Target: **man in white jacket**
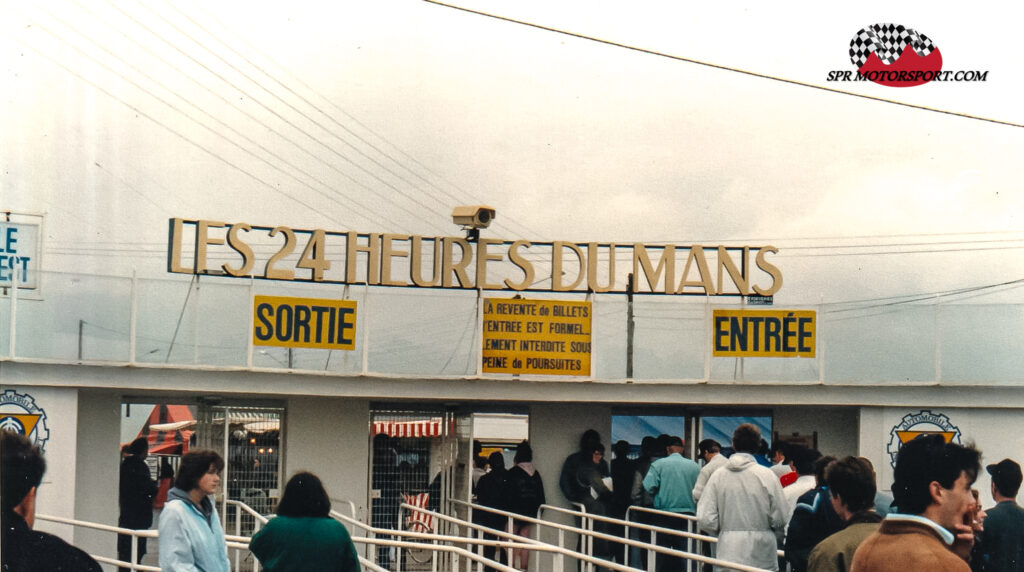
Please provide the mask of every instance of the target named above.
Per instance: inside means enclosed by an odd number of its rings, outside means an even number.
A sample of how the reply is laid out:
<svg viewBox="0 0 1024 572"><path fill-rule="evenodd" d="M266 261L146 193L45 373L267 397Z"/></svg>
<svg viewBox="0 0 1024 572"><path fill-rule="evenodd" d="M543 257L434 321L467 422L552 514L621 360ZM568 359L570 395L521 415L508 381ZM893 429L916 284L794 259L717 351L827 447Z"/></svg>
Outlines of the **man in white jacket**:
<svg viewBox="0 0 1024 572"><path fill-rule="evenodd" d="M778 479L771 470L758 464L753 455L758 449L761 438L760 432L753 424L743 424L736 429L731 440L735 452L724 466L712 474L696 508L699 529L718 536L717 559L772 570L778 570L777 549L783 538L789 509ZM729 569L716 566L715 571Z"/></svg>
<svg viewBox="0 0 1024 572"><path fill-rule="evenodd" d="M705 439L698 444L699 457L705 460L705 464L701 469L697 480L693 490L693 497L695 501L699 501L710 477L713 473L726 464L728 459L721 452L721 447L719 443L712 439Z"/></svg>

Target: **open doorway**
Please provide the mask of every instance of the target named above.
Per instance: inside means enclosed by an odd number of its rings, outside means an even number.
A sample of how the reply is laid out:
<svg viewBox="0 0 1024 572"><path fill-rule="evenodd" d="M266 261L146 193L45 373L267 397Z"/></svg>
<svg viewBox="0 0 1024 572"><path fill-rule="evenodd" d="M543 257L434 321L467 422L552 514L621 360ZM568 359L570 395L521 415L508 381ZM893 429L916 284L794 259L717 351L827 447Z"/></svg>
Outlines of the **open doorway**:
<svg viewBox="0 0 1024 572"><path fill-rule="evenodd" d="M128 402L122 405L121 427L122 459L128 445L139 440L144 442L145 462L152 480L160 482L153 509L159 512L172 481L181 457L192 449L207 449L216 451L226 460L222 477L222 488L217 497L223 519L229 524L234 510L227 501L241 501L263 514L274 512L281 488L281 434L283 407L240 407L204 403L190 404Z"/></svg>

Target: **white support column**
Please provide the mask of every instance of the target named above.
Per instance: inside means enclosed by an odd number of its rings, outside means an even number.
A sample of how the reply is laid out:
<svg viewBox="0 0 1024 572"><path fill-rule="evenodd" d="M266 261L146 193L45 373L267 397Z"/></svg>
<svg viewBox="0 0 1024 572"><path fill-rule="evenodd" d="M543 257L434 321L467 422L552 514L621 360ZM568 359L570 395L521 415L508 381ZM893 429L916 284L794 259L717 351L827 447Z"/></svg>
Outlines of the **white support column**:
<svg viewBox="0 0 1024 572"><path fill-rule="evenodd" d="M368 371L368 352L369 326L368 311L370 295L369 286L367 283L364 290L364 300L362 312L360 312L363 316L362 324L363 326L362 353L362 366L361 371L363 375L367 375Z"/></svg>
<svg viewBox="0 0 1024 572"><path fill-rule="evenodd" d="M937 383L941 385L942 379L942 342L940 312L942 307L938 300L938 294L935 295L936 300L933 304L933 323L935 343L935 354L934 358L935 362L935 378Z"/></svg>
<svg viewBox="0 0 1024 572"><path fill-rule="evenodd" d="M133 365L136 363L137 340L138 290L138 282L137 273L133 267L131 279L130 298L129 350L129 363Z"/></svg>
<svg viewBox="0 0 1024 572"><path fill-rule="evenodd" d="M477 288L476 301L476 319L472 330L475 334L474 339L470 340L471 346L471 353L476 354L475 375L477 378L482 377L482 364L483 352L482 335L478 332L477 328L482 327L483 319L482 289Z"/></svg>
<svg viewBox="0 0 1024 572"><path fill-rule="evenodd" d="M254 364L254 353L253 334L252 329L255 321L254 310L255 284L255 278L251 274L249 287L248 322L250 330L246 337L246 364L249 369L253 368Z"/></svg>
<svg viewBox="0 0 1024 572"><path fill-rule="evenodd" d="M596 332L597 319L596 306L596 302L594 298L593 293L588 291L586 297L586 301L591 303L590 316L590 373L588 381L594 381L597 377L597 361L595 358L595 350L596 346L594 333Z"/></svg>
<svg viewBox="0 0 1024 572"><path fill-rule="evenodd" d="M704 375L703 382L706 383L710 381L711 374L712 352L712 335L705 335L701 337L704 342L705 355L704 358ZM705 323L704 332L712 332L712 321L711 300L710 296L705 296Z"/></svg>
<svg viewBox="0 0 1024 572"><path fill-rule="evenodd" d="M18 291L18 272L14 271L12 274L10 301L10 313L11 319L9 329L9 357L12 358L16 357L15 353L16 343L16 334ZM18 261L18 258L15 258L15 265Z"/></svg>
<svg viewBox="0 0 1024 572"><path fill-rule="evenodd" d="M822 326L824 322L823 318L825 314L825 307L822 296L817 312L815 340L819 375L818 380L820 384L825 384L825 361L824 357L825 351L825 346Z"/></svg>

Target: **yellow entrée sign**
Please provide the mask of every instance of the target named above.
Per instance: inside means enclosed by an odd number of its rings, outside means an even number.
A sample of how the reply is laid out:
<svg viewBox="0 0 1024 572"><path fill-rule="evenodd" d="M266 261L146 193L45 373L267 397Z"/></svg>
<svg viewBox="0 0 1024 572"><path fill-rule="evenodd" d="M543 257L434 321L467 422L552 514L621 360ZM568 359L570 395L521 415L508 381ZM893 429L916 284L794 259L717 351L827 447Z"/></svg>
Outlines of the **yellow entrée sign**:
<svg viewBox="0 0 1024 572"><path fill-rule="evenodd" d="M350 350L355 349L356 302L352 300L266 296L254 296L253 345L299 348Z"/></svg>
<svg viewBox="0 0 1024 572"><path fill-rule="evenodd" d="M816 338L816 312L811 310L735 310L715 309L713 313L713 356L718 357L800 357L811 358L815 357Z"/></svg>
<svg viewBox="0 0 1024 572"><path fill-rule="evenodd" d="M591 326L592 306L590 302L504 299L486 298L484 302L482 337L482 371L486 373L499 373L590 376L591 368Z"/></svg>

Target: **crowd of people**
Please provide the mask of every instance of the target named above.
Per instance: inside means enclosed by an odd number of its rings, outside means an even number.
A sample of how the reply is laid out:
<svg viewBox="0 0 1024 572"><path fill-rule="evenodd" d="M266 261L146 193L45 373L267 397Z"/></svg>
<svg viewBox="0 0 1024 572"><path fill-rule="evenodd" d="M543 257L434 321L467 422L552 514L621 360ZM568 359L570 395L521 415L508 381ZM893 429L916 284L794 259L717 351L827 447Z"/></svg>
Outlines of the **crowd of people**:
<svg viewBox="0 0 1024 572"><path fill-rule="evenodd" d="M612 447L616 457L607 462L598 432L589 429L580 439L579 449L564 460L558 486L567 500L585 506L587 514L624 518L630 505L650 508L633 519L667 529L685 530L685 521L673 515L691 515L700 531L717 537L713 555L720 560L771 570L787 569L793 572L858 572L927 570L977 572L1024 570L1024 510L1015 502L1023 479L1020 464L1008 458L984 468L991 477L992 508L982 511L979 491L971 489L981 470L981 453L972 446L946 442L941 435L923 434L903 445L897 455L891 496L878 490L876 473L867 458L850 456L837 459L804 447L786 445L769 450L755 425L743 424L736 429L727 448L710 439L698 443L699 463L686 457L683 439L668 435L643 439L640 458L630 459L628 443L618 442ZM360 570L355 550L345 527L329 516L330 500L319 478L305 471L289 479L274 518L252 537L250 549L266 570ZM183 456L159 516L159 564L164 571L197 570L224 572L230 570L224 532L211 496L217 491L225 461L214 451L192 451ZM22 436L2 430L2 570L100 570L98 564L85 553L53 535L33 530L36 494L46 467L41 451ZM502 452L491 453L475 486L478 504L533 518L545 500L541 475L533 464L531 446L525 441L517 446L512 468L506 470ZM146 450L133 442L122 464L121 525L130 528L149 526L139 507L148 506L159 489L143 469ZM623 546L597 538L592 545L595 556L647 569L646 550L632 550L625 559ZM480 510L474 512L474 521L491 529L506 530L506 517ZM662 531L657 544L685 552L690 547L684 538ZM656 570L687 570L684 560L658 553ZM131 535L117 541L120 560L131 559ZM511 532L529 537L532 523L515 519ZM530 552L521 549L510 564L526 570ZM597 520L594 530L621 537L622 530ZM649 541L647 532L633 528L631 538ZM501 560L503 551L489 550L489 556ZM141 542L135 551L140 558L147 548Z"/></svg>
<svg viewBox="0 0 1024 572"><path fill-rule="evenodd" d="M980 452L968 445L946 442L941 435L922 435L902 446L896 458L892 495L878 489L875 470L867 458L850 456L838 459L800 445L780 443L770 449L755 425L744 424L735 429L728 447L708 438L697 445L699 463L685 457L683 439L671 435L644 438L639 458L630 460L617 452L629 450L617 442L610 472L602 457L604 448L596 431L587 431L580 440L580 449L564 461L559 487L568 501L584 505L587 513L622 517L630 505L655 509L638 512L633 520L670 529L685 530L686 521L671 515L695 515L698 531L717 537L717 542L704 553L728 562L772 570L796 572L856 572L936 570L987 572L1024 571L1024 510L1015 502L1022 480L1021 466L1010 458L987 466L995 507L982 511L979 492L971 488L980 471ZM658 553L656 570L687 570L682 560ZM659 533L658 545L686 551L688 547L682 536ZM595 541L594 555L622 562L622 552ZM632 550L626 564L647 570L646 550ZM632 539L650 541L648 532L634 529ZM594 530L610 532L609 525L597 522ZM609 474L614 486L610 489L600 485Z"/></svg>

